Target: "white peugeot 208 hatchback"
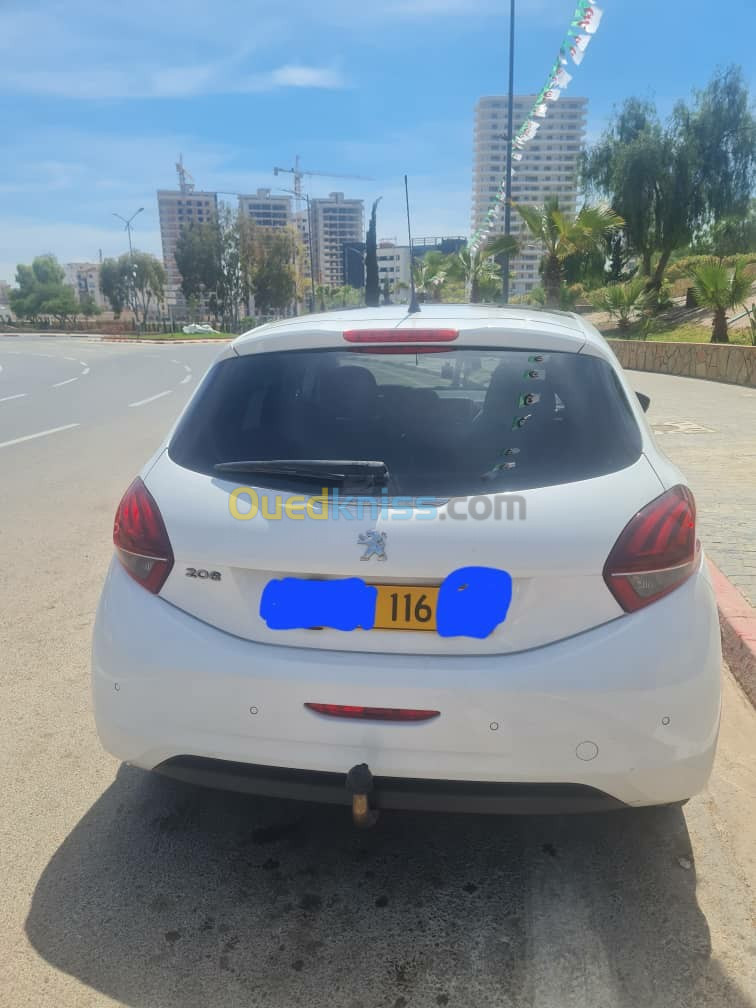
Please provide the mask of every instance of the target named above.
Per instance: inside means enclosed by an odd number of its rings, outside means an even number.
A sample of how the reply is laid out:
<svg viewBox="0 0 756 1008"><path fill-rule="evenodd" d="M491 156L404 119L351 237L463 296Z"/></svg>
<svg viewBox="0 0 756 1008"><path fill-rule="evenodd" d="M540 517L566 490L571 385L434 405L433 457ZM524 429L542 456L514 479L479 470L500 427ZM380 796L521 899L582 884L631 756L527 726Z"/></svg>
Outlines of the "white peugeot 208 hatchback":
<svg viewBox="0 0 756 1008"><path fill-rule="evenodd" d="M93 637L93 685L97 727L104 746L123 761L185 780L255 793L349 803L363 819L381 807L513 812L587 810L681 802L705 787L714 757L720 714L720 637L715 603L697 535L694 499L683 477L656 447L640 405L610 348L595 329L576 315L516 308L428 305L415 315L398 306L307 316L262 326L232 342L211 367L168 438L127 490L114 518L115 555L104 586Z"/></svg>

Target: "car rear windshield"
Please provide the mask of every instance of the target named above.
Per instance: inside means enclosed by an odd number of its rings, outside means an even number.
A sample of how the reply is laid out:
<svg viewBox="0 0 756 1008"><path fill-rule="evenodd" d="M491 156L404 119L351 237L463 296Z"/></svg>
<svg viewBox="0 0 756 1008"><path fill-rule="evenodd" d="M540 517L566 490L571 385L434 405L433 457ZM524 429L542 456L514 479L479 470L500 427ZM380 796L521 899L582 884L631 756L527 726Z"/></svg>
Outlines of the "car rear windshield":
<svg viewBox="0 0 756 1008"><path fill-rule="evenodd" d="M388 350L322 349L251 354L222 360L211 369L178 427L169 447L170 457L182 467L242 483L302 490L302 480L286 475L218 472L217 465L237 461L298 460L301 469L308 460L367 460L384 462L388 469L388 492L393 495L446 497L541 487L588 479L625 468L637 460L641 452L641 433L614 370L602 359L572 353L481 349L431 351L392 347Z"/></svg>

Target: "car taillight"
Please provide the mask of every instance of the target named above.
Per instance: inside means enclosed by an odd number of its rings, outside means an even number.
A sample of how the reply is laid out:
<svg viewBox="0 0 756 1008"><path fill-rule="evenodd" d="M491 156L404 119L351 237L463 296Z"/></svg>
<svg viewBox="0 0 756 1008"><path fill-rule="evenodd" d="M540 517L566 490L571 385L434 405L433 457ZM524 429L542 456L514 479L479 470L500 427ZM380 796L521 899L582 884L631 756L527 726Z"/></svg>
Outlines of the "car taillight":
<svg viewBox="0 0 756 1008"><path fill-rule="evenodd" d="M331 717L381 721L414 722L425 721L439 716L440 712L433 710L384 708L316 703L307 702L303 705L310 710Z"/></svg>
<svg viewBox="0 0 756 1008"><path fill-rule="evenodd" d="M348 330L343 332L343 338L346 342L362 344L385 343L442 343L454 341L458 338L458 330L448 329L376 329Z"/></svg>
<svg viewBox="0 0 756 1008"><path fill-rule="evenodd" d="M678 485L666 492L639 511L626 526L614 546L606 562L603 573L604 579L611 592L626 612L634 612L665 596L678 587L694 573L699 563L700 543L696 538L696 510L693 495L687 487Z"/></svg>
<svg viewBox="0 0 756 1008"><path fill-rule="evenodd" d="M171 546L163 520L156 502L141 479L136 478L124 495L117 510L114 523L113 539L120 562L131 577L150 592L158 594L171 570L174 560Z"/></svg>

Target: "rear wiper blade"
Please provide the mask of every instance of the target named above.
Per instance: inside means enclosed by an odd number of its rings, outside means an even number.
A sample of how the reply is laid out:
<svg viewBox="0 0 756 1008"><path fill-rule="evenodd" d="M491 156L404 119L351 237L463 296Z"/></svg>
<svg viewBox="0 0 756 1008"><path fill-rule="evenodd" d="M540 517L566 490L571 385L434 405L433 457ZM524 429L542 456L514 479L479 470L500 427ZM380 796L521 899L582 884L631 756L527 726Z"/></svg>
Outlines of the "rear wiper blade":
<svg viewBox="0 0 756 1008"><path fill-rule="evenodd" d="M217 472L233 472L258 474L284 478L289 477L315 481L320 480L331 483L342 483L354 478L358 481L364 481L371 486L388 484L389 470L384 462L376 460L322 460L274 459L272 460L245 460L221 462L213 466Z"/></svg>

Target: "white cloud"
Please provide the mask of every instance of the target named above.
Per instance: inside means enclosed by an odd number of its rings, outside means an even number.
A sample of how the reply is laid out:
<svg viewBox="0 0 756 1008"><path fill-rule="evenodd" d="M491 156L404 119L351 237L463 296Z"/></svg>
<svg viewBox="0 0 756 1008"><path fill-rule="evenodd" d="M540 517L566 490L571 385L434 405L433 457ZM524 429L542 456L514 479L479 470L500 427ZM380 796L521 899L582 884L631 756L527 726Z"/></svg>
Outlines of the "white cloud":
<svg viewBox="0 0 756 1008"><path fill-rule="evenodd" d="M244 76L232 74L213 65L194 65L162 68L154 71L147 68L122 70L102 69L75 69L55 71L27 70L6 72L3 81L6 89L14 92L59 98L101 100L112 99L189 98L202 94L220 94L264 92L286 87L335 89L345 86L344 78L337 70L319 67L286 65L265 72Z"/></svg>
<svg viewBox="0 0 756 1008"><path fill-rule="evenodd" d="M271 83L276 86L324 88L342 88L345 83L341 73L335 70L295 65L288 65L279 68L270 75Z"/></svg>
<svg viewBox="0 0 756 1008"><path fill-rule="evenodd" d="M309 0L291 0L285 8L272 6L267 0L181 0L130 0L128 4L104 3L100 0L69 0L65 5L47 0L0 0L0 92L75 99L182 98L205 94L259 92L288 87L333 89L346 86L338 65L350 39L364 40L366 32L382 30L391 45L391 28L398 20L421 23L429 18L505 16L500 0L386 0L381 4L354 4L353 0L322 0L315 8ZM554 15L554 0L519 0L521 16ZM311 52L317 35L316 49L323 55L317 66L291 54Z"/></svg>

